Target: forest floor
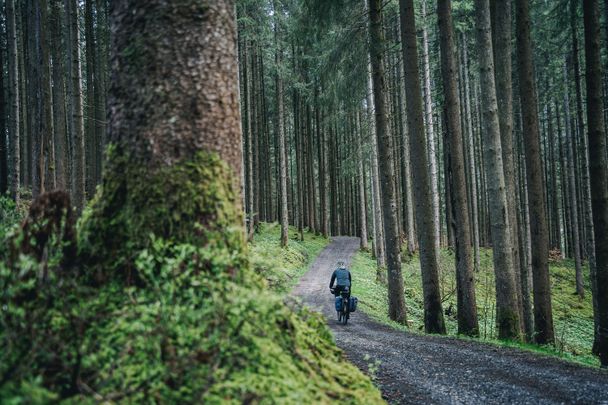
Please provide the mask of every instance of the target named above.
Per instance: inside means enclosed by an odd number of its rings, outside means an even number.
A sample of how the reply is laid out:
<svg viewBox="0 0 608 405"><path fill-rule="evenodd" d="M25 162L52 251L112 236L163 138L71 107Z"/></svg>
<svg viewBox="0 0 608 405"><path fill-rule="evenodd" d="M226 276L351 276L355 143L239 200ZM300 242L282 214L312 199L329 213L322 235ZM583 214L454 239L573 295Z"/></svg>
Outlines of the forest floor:
<svg viewBox="0 0 608 405"><path fill-rule="evenodd" d="M592 354L593 332L593 309L590 291L589 269L587 265L583 266L583 275L586 292L585 297L581 299L575 292L575 265L572 259L561 259L559 254L551 255L550 272L552 305L555 330L555 345L541 346L519 342L498 340L496 335L495 318L496 294L492 250L488 248L482 248L480 254L480 270L474 274L480 336L477 340L502 346L510 346L560 358L592 366L599 366L598 358ZM388 318L387 285L377 282L376 261L369 251L359 250L353 257L350 269L357 282L357 293L361 310L375 320L401 330L423 334L424 328L424 305L420 263L418 255L411 256L403 255L402 273L404 281L404 295L407 309L408 327L395 323ZM440 286L446 326L448 335L457 337L457 298L455 280L455 255L452 249L442 248L440 252Z"/></svg>
<svg viewBox="0 0 608 405"><path fill-rule="evenodd" d="M359 247L359 239L350 237L336 237L319 255L294 290L308 305L324 314L334 335L337 345L343 349L349 359L364 371L372 375L387 401L393 403L466 403L470 404L527 403L608 403L608 373L601 370L522 350L447 337L427 336L402 331L373 320L361 311L353 313L349 324L345 326L338 324L333 306L333 298L328 289L329 280L336 262L341 259L350 264ZM357 281L355 277L353 291L357 295Z"/></svg>

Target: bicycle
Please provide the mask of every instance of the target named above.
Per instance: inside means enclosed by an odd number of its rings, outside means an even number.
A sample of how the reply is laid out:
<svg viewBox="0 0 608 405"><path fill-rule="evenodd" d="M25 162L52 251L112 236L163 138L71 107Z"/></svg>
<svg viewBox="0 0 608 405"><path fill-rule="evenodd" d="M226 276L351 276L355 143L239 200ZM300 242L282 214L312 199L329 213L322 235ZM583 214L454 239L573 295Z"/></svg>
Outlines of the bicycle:
<svg viewBox="0 0 608 405"><path fill-rule="evenodd" d="M341 303L338 310L337 310L338 322L344 325L346 325L350 316L350 307L349 303L350 299L350 291L349 287L344 287L340 292L340 297ZM332 294L335 294L335 289L331 289ZM338 304L336 303L337 308L338 309Z"/></svg>

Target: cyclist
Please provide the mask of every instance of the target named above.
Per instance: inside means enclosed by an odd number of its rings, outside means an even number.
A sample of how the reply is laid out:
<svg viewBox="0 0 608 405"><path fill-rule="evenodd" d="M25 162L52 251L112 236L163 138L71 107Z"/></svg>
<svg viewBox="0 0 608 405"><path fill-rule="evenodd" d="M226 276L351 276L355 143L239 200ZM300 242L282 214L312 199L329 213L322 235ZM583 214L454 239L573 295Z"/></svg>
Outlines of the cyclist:
<svg viewBox="0 0 608 405"><path fill-rule="evenodd" d="M338 265L336 269L333 273L330 282L329 287L331 292L337 297L344 289L350 298L351 280L351 275L350 271L346 267L344 261L340 261L336 264Z"/></svg>

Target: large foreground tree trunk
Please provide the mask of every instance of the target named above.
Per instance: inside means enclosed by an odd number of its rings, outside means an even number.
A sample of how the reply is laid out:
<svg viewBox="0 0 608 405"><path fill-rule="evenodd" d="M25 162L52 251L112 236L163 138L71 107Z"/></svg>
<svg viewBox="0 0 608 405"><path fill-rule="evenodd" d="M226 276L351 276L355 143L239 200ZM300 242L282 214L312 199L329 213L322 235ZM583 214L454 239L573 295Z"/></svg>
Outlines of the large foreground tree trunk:
<svg viewBox="0 0 608 405"><path fill-rule="evenodd" d="M532 50L530 34L530 21L528 0L516 0L517 48L517 54L522 112L526 163L526 171L528 186L528 196L530 207L530 225L532 257L534 316L535 338L536 342L542 344L552 343L554 339L548 259L548 233L547 228L540 144L539 121L536 107L537 101L532 60Z"/></svg>
<svg viewBox="0 0 608 405"><path fill-rule="evenodd" d="M423 284L425 328L427 333L446 333L439 288L439 262L437 238L435 234L437 230L435 226L431 190L431 181L428 169L427 149L418 65L415 21L413 0L400 0L401 35L404 63L405 83L407 99L407 109L410 149L411 153L417 232L420 251L420 259Z"/></svg>
<svg viewBox="0 0 608 405"><path fill-rule="evenodd" d="M113 70L109 92L109 148L101 195L96 200L82 232L91 262L99 266L101 278L107 277L108 260L99 254L128 261L110 264L121 271L128 281L133 277L128 263L130 250L147 246L150 233L177 242L210 243L236 250L243 249L243 236L241 185L242 153L237 77L236 38L233 1L205 2L194 0L183 2L167 2L159 0L124 0L111 3L112 50L111 63ZM164 32L164 41L156 40L158 32Z"/></svg>
<svg viewBox="0 0 608 405"><path fill-rule="evenodd" d="M402 323L406 323L406 311L404 299L403 280L401 270L400 240L398 232L398 225L395 184L394 179L395 174L393 157L387 120L387 110L385 97L386 87L383 62L384 42L384 36L382 28L381 0L369 0L370 36L370 54L372 70L376 133L378 144L380 180L380 187L382 191L382 198L384 233L386 244L387 270L388 274L389 316L392 320Z"/></svg>
<svg viewBox="0 0 608 405"><path fill-rule="evenodd" d="M237 71L235 45L236 29L231 23L234 19L231 1L210 2L189 0L190 6L186 7L183 1L175 4L157 0L124 0L112 4L113 53L111 57L114 71L111 83L109 104L114 112L110 118L110 142L116 145L118 152L128 151L134 162L144 163L150 168L169 166L192 159L201 151L217 154L234 172L236 190L240 190L240 180L242 153L236 81ZM153 32L166 32L164 41L148 41ZM162 28L167 24L180 24L181 29L174 31ZM124 35L120 30L129 30Z"/></svg>
<svg viewBox="0 0 608 405"><path fill-rule="evenodd" d="M600 37L599 8L597 0L584 0L583 5L585 29L585 49L586 69L587 109L589 149L590 176L593 180L591 184L591 192L594 227L596 264L597 309L599 314L598 337L597 347L602 366L608 368L608 179L607 172L608 164L606 152L605 124L603 114L604 107L601 82L602 74L600 58Z"/></svg>

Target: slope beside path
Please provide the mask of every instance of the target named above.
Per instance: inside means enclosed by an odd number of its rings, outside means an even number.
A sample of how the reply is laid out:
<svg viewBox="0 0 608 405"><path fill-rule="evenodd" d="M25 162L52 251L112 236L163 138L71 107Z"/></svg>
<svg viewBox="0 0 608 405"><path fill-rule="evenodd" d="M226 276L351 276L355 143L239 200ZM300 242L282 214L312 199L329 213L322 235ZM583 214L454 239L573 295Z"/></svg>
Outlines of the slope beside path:
<svg viewBox="0 0 608 405"><path fill-rule="evenodd" d="M353 313L347 326L338 324L333 306L333 296L329 293L328 286L331 274L338 260L343 260L348 263L359 247L359 238L337 237L320 254L293 291L310 307L324 314L334 335L337 345L345 351L347 357L364 371L374 370L376 381L387 401L395 403L430 404L462 403L471 404L494 404L515 403L528 404L583 403L608 404L608 372L582 366L520 350L443 337L424 336L401 332L377 322L360 312ZM353 295L357 295L356 278L353 282Z"/></svg>

